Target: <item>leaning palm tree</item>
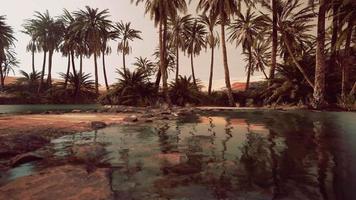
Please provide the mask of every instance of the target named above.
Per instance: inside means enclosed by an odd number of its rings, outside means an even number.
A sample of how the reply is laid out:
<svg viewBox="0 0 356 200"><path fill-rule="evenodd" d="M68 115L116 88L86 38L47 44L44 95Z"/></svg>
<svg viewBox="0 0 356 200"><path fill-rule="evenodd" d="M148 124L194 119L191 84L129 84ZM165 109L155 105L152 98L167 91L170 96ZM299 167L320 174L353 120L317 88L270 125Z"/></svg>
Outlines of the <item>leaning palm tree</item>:
<svg viewBox="0 0 356 200"><path fill-rule="evenodd" d="M229 38L230 42L235 42L237 46L241 45L242 46L243 54L247 52L248 58L247 78L246 85L246 90L248 90L249 89L250 79L252 67L252 46L254 41L258 39L259 36L260 38L259 32L261 32L262 28L260 21L262 19L253 13L250 8L247 8L246 13L244 16L242 13L238 13L237 18L229 25L228 30L230 31Z"/></svg>
<svg viewBox="0 0 356 200"><path fill-rule="evenodd" d="M80 10L73 13L76 20L73 26L73 31L80 34L84 38L86 45L87 43L88 51L89 55L93 55L95 71L95 88L96 94L99 94L98 71L97 57L99 56L102 47L101 40L102 35L105 28L110 26L111 22L108 18L109 18L109 13L108 9L106 9L101 11L100 12L98 8L94 9L86 5L85 9Z"/></svg>
<svg viewBox="0 0 356 200"><path fill-rule="evenodd" d="M168 29L167 23L168 17L172 17L177 16L177 12L187 12L187 5L185 0L169 0L171 1L163 0L131 0L131 2L136 2L136 4L143 2L145 2L145 12L149 14L154 21L156 27L159 26L159 37L160 59L160 68L162 77L163 87L163 91L165 96L166 102L170 105L171 103L168 91L168 87L167 60L167 55L166 51L167 43L167 27Z"/></svg>
<svg viewBox="0 0 356 200"><path fill-rule="evenodd" d="M215 33L214 30L215 26L219 25L218 24L218 18L211 15L207 16L206 14L199 16L200 22L205 25L206 28L209 32L206 38L206 42L209 47L211 50L211 56L210 73L209 78L208 93L210 96L212 89L213 72L214 62L214 52L215 48L219 45L219 40L218 33Z"/></svg>
<svg viewBox="0 0 356 200"><path fill-rule="evenodd" d="M314 89L314 84L312 80L307 73L304 67L298 62L298 58L302 56L303 52L305 52L309 49L314 45L315 37L309 33L313 30L314 26L313 22L315 15L313 12L313 8L309 6L302 8L298 0L290 0L288 1L277 1L275 8L277 11L278 18L277 23L277 30L279 34L278 41L281 57L287 58L291 58L291 59L310 87ZM270 28L273 20L269 16L264 14L264 16Z"/></svg>
<svg viewBox="0 0 356 200"><path fill-rule="evenodd" d="M141 33L141 31L131 28L131 23L125 23L121 21L122 22L116 23L115 30L117 36L119 40L117 51L120 53L122 53L123 59L123 71L126 72L126 63L125 56L130 54L132 50L132 48L129 43L129 42L135 40L133 39L138 39L142 40Z"/></svg>
<svg viewBox="0 0 356 200"><path fill-rule="evenodd" d="M187 51L188 55L190 55L191 61L191 66L193 82L197 87L196 76L195 78L194 67L194 57L195 55L199 55L202 49L206 48L206 44L205 40L207 32L204 25L200 23L196 18L194 22L190 27L189 25L186 35L185 47Z"/></svg>
<svg viewBox="0 0 356 200"><path fill-rule="evenodd" d="M238 12L238 5L236 0L199 0L198 9L198 10L202 10L205 14L208 10L212 16L217 17L218 17L220 21L221 33L221 41L223 58L225 75L225 80L227 91L230 106L235 106L235 102L233 97L231 85L230 80L230 76L227 57L227 52L225 34L225 27L228 23L229 22L231 17Z"/></svg>
<svg viewBox="0 0 356 200"><path fill-rule="evenodd" d="M169 18L168 24L170 28L170 32L171 38L170 36L170 41L174 47L176 52L175 51L176 57L176 74L175 79L177 82L179 75L179 51L181 50L185 51L184 46L185 41L184 38L188 31L188 27L191 26L192 20L192 19L191 15L186 15L182 17L178 16L172 17Z"/></svg>
<svg viewBox="0 0 356 200"><path fill-rule="evenodd" d="M102 34L101 39L102 39L101 46L102 44L101 49L102 56L103 72L104 76L105 84L107 91L109 90L109 85L108 83L106 70L105 57L106 54L110 54L111 53L111 49L109 45L108 47L108 42L116 38L116 34L113 31L109 30L113 27L110 25L110 27L105 27Z"/></svg>
<svg viewBox="0 0 356 200"><path fill-rule="evenodd" d="M0 16L0 74L1 90L5 89L4 88L4 76L3 71L4 73L3 64L5 62L7 58L6 52L9 48L13 46L16 39L15 40L14 33L12 27L11 27L7 25L5 20L6 20L5 16Z"/></svg>

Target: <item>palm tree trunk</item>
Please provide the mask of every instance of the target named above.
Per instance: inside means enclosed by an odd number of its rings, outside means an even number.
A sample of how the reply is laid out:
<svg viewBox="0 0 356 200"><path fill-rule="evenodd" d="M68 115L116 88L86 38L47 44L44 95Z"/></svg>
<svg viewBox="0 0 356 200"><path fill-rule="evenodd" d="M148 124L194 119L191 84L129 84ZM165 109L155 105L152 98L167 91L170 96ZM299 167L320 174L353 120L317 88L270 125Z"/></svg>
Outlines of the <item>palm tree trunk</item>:
<svg viewBox="0 0 356 200"><path fill-rule="evenodd" d="M345 98L348 90L349 74L349 65L351 65L350 61L351 51L351 40L353 28L354 19L351 16L350 19L348 23L346 40L345 47L345 56L344 58L346 62L343 62L342 65L342 80L341 97L344 98Z"/></svg>
<svg viewBox="0 0 356 200"><path fill-rule="evenodd" d="M123 65L124 73L126 73L126 64L125 57L125 53L123 50Z"/></svg>
<svg viewBox="0 0 356 200"><path fill-rule="evenodd" d="M331 47L331 54L330 63L332 67L331 68L332 71L335 71L336 63L335 61L336 57L336 46L338 34L338 17L337 19L338 11L338 5L336 1L337 0L332 0L333 5L332 6L333 13L332 20L332 30Z"/></svg>
<svg viewBox="0 0 356 200"><path fill-rule="evenodd" d="M83 56L84 55L80 54L80 67L79 74L81 75L83 72Z"/></svg>
<svg viewBox="0 0 356 200"><path fill-rule="evenodd" d="M155 85L157 93L159 91L159 87L161 80L161 70L158 70L156 77Z"/></svg>
<svg viewBox="0 0 356 200"><path fill-rule="evenodd" d="M276 57L277 59L277 51L278 45L277 41L278 37L277 28L277 13L276 4L276 0L272 0L272 10L273 14L272 23L272 45L271 64L269 78L269 82L268 80L269 86L270 86L274 78L276 66L277 64ZM265 74L266 78L268 77Z"/></svg>
<svg viewBox="0 0 356 200"><path fill-rule="evenodd" d="M176 48L176 73L175 82L179 81L178 80L179 74L179 48L178 43L177 41Z"/></svg>
<svg viewBox="0 0 356 200"><path fill-rule="evenodd" d="M74 95L75 99L78 97L80 89L78 88L80 88L79 85L79 79L78 75L76 71L75 63L74 50L73 52L72 50L71 55L72 68L75 81L75 90Z"/></svg>
<svg viewBox="0 0 356 200"><path fill-rule="evenodd" d="M298 62L295 57L292 51L290 46L289 41L287 41L284 37L284 42L285 44L290 57L291 57L293 61L297 67L298 69L302 74L305 80L306 80L310 87L314 88L314 85L312 81L311 81L306 73L302 67Z"/></svg>
<svg viewBox="0 0 356 200"><path fill-rule="evenodd" d="M65 79L64 86L65 90L67 87L68 81L70 70L71 56L69 53L68 56L67 69Z"/></svg>
<svg viewBox="0 0 356 200"><path fill-rule="evenodd" d="M109 85L107 79L106 69L105 62L105 53L106 52L102 51L102 56L103 70L104 78L107 91L109 90Z"/></svg>
<svg viewBox="0 0 356 200"><path fill-rule="evenodd" d="M249 56L249 62L248 67L247 78L245 90L246 92L249 88L250 82L251 71L252 65L252 56L251 47L250 45L248 50Z"/></svg>
<svg viewBox="0 0 356 200"><path fill-rule="evenodd" d="M195 86L196 88L197 86L195 75L194 68L194 57L193 53L190 55L191 59L191 66L192 74L193 82Z"/></svg>
<svg viewBox="0 0 356 200"><path fill-rule="evenodd" d="M99 92L99 88L98 79L98 75L97 60L97 56L95 51L94 53L94 58L95 74L95 91L98 96Z"/></svg>
<svg viewBox="0 0 356 200"><path fill-rule="evenodd" d="M53 85L52 84L52 76L51 78L52 65L53 51L49 51L49 55L48 68L47 84L49 86Z"/></svg>
<svg viewBox="0 0 356 200"><path fill-rule="evenodd" d="M313 98L314 96L313 102L313 106L315 109L319 109L323 107L326 103L324 98L325 96L325 75L326 71L325 58L324 52L325 44L325 19L326 9L327 9L325 0L320 0L319 11L318 15L317 36L316 58L315 80Z"/></svg>
<svg viewBox="0 0 356 200"><path fill-rule="evenodd" d="M0 59L0 78L1 90L0 91L4 91L4 78L2 66L2 62Z"/></svg>
<svg viewBox="0 0 356 200"><path fill-rule="evenodd" d="M32 49L32 73L35 74L35 51L33 46Z"/></svg>
<svg viewBox="0 0 356 200"><path fill-rule="evenodd" d="M163 30L162 40L162 44L160 45L162 49L161 50L161 70L163 87L163 91L166 101L166 103L170 106L171 106L171 102L168 91L168 85L167 80L168 82L167 65L167 56L166 52L167 34L167 17L164 17L162 26Z"/></svg>
<svg viewBox="0 0 356 200"><path fill-rule="evenodd" d="M43 65L42 68L40 83L38 89L37 93L38 92L39 93L41 92L44 81L45 67L46 63L47 51L44 51Z"/></svg>
<svg viewBox="0 0 356 200"><path fill-rule="evenodd" d="M211 95L212 87L213 74L214 60L214 49L216 48L212 47L211 50L211 61L210 70L209 83L208 90L208 94Z"/></svg>
<svg viewBox="0 0 356 200"><path fill-rule="evenodd" d="M222 50L224 67L225 75L225 80L227 91L228 98L229 104L229 106L234 107L235 107L235 102L233 97L231 85L230 80L229 70L227 57L227 53L225 35L225 25L223 21L221 24L221 34Z"/></svg>

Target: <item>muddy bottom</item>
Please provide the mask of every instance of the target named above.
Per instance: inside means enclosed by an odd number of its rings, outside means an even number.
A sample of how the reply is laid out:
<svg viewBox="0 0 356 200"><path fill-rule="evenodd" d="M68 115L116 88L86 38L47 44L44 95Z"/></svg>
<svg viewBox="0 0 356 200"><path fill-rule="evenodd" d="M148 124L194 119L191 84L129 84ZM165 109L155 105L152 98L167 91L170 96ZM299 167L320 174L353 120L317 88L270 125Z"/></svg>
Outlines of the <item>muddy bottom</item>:
<svg viewBox="0 0 356 200"><path fill-rule="evenodd" d="M132 199L188 199L197 200L234 199L298 199L302 200L315 199L356 199L356 172L356 152L355 146L356 140L355 113L317 113L306 111L226 111L222 112L203 112L199 115L184 116L174 121L163 121L157 120L152 123L110 126L104 129L64 136L57 139L51 140L50 144L32 153L33 159L38 155L40 159L23 162L10 169L2 170L0 180L0 199Z"/></svg>

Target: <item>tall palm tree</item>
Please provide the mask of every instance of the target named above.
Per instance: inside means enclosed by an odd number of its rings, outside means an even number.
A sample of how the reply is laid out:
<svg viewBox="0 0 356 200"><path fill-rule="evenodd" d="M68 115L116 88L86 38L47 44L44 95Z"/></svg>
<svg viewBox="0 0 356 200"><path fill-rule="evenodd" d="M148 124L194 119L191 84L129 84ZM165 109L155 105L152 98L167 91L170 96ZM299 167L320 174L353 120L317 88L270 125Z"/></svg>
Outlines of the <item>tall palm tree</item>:
<svg viewBox="0 0 356 200"><path fill-rule="evenodd" d="M51 17L51 21L48 25L47 30L48 28L47 39L48 40L47 42L49 55L47 83L48 87L52 85L52 72L51 74L52 68L52 63L54 51L57 51L62 40L64 33L64 26L61 20L56 20L52 18Z"/></svg>
<svg viewBox="0 0 356 200"><path fill-rule="evenodd" d="M169 18L168 25L169 23L171 38L170 36L170 41L175 48L176 60L176 73L175 80L177 81L179 77L179 51L182 50L184 51L184 46L185 40L184 40L186 33L187 35L188 28L191 24L192 23L192 19L191 15L186 15L182 17L178 16L177 16Z"/></svg>
<svg viewBox="0 0 356 200"><path fill-rule="evenodd" d="M49 48L48 40L49 36L48 34L49 32L49 26L53 23L53 19L49 14L47 10L45 13L41 13L36 11L33 19L28 19L26 23L29 29L34 31L34 36L37 40L38 45L40 50L44 51L43 52L43 61L41 73L40 83L38 89L38 93L41 92L44 83L45 67L46 67L47 55Z"/></svg>
<svg viewBox="0 0 356 200"><path fill-rule="evenodd" d="M324 97L325 99L325 77L326 73L325 52L325 25L326 17L325 19L327 8L327 0L320 0L319 3L319 9L317 21L317 36L316 43L317 41L316 52L316 61L315 74L313 100L313 107L317 109L321 108L321 107L325 106L326 103Z"/></svg>
<svg viewBox="0 0 356 200"><path fill-rule="evenodd" d="M230 81L230 77L228 63L225 34L225 27L228 23L229 22L231 17L238 12L237 5L238 7L237 1L235 0L199 0L198 9L199 10L203 10L204 13L208 11L209 11L211 15L220 19L221 34L221 38L222 50L224 66L225 76L225 80L227 91L230 106L235 106L235 102L233 97L231 85Z"/></svg>
<svg viewBox="0 0 356 200"><path fill-rule="evenodd" d="M109 86L107 78L106 68L105 59L105 55L111 53L111 49L108 45L108 42L116 38L116 34L113 31L109 30L113 27L110 25L110 27L105 27L105 29L104 29L101 37L102 39L102 48L101 46L102 57L103 71L105 83L106 89L109 90Z"/></svg>
<svg viewBox="0 0 356 200"><path fill-rule="evenodd" d="M5 16L0 16L0 78L1 90L4 90L4 77L3 70L4 70L2 66L6 59L7 59L6 52L9 48L13 46L16 39L15 40L14 33L12 27L11 27L7 25Z"/></svg>
<svg viewBox="0 0 356 200"><path fill-rule="evenodd" d="M38 50L39 46L38 47L36 39L35 31L31 25L31 23L28 23L28 22L23 25L24 29L22 32L30 36L31 38L31 39L26 48L27 51L30 52L31 52L32 60L32 73L34 74L36 70L35 69L35 54Z"/></svg>
<svg viewBox="0 0 356 200"><path fill-rule="evenodd" d="M122 71L126 72L126 63L125 56L131 53L132 49L129 43L129 42L135 40L133 39L138 39L142 40L141 33L141 31L131 28L131 23L125 23L121 21L122 22L116 23L115 29L117 36L119 39L120 40L118 44L117 51L121 53L122 53L123 59L123 66L124 70Z"/></svg>
<svg viewBox="0 0 356 200"><path fill-rule="evenodd" d="M242 13L238 13L237 18L233 20L231 24L229 25L228 29L230 32L229 36L229 40L232 42L236 42L236 46L237 46L241 45L242 47L243 52L248 54L248 68L246 86L246 90L250 89L249 88L251 72L252 72L252 50L253 42L261 37L259 34L260 33L262 29L261 22L261 18L256 15L252 12L250 8L247 8L246 14L244 16Z"/></svg>
<svg viewBox="0 0 356 200"><path fill-rule="evenodd" d="M93 55L95 71L95 88L96 94L99 94L98 71L97 57L99 56L102 47L101 40L102 34L105 27L109 27L111 23L109 19L109 13L108 9L106 9L101 11L100 12L98 8L94 9L87 6L84 9L74 12L74 14L76 21L73 27L74 31L81 34L82 38L83 36L86 44L87 44L88 50L89 55Z"/></svg>
<svg viewBox="0 0 356 200"><path fill-rule="evenodd" d="M185 47L187 51L188 55L190 55L191 60L191 64L192 76L194 85L198 86L197 85L194 69L194 57L195 55L199 55L202 49L206 48L206 44L205 40L207 32L204 25L200 23L196 18L194 22L190 27L189 25L186 35Z"/></svg>
<svg viewBox="0 0 356 200"><path fill-rule="evenodd" d="M163 0L131 0L131 2L136 2L136 4L143 2L145 2L145 13L148 13L154 21L156 27L159 26L159 37L160 59L160 67L162 78L163 86L163 90L167 104L171 105L171 103L168 91L168 87L167 60L166 54L167 40L167 27L168 29L167 23L168 17L172 17L177 16L177 12L187 12L187 5L185 0L169 0L171 1Z"/></svg>
<svg viewBox="0 0 356 200"><path fill-rule="evenodd" d="M208 30L208 34L206 38L206 42L209 47L211 50L211 54L210 73L209 78L208 93L210 96L212 89L213 72L214 64L214 56L215 46L216 48L219 44L219 40L218 33L216 33L215 34L214 29L218 24L218 18L211 15L208 16L205 14L199 16L200 22L205 25L206 29Z"/></svg>
<svg viewBox="0 0 356 200"><path fill-rule="evenodd" d="M314 84L306 72L304 67L298 62L298 58L303 56L301 55L308 49L309 49L313 46L315 41L314 36L310 33L314 27L314 25L312 22L315 16L313 12L313 8L309 6L302 8L298 0L291 0L287 1L276 1L275 10L277 13L277 31L279 34L278 40L279 48L282 57L286 58L290 58L311 88L314 88ZM264 14L265 19L268 23L266 25L271 28L273 21L269 16ZM272 7L266 6L266 8L272 12Z"/></svg>
<svg viewBox="0 0 356 200"><path fill-rule="evenodd" d="M272 41L271 62L269 77L269 84L270 86L273 80L274 80L275 74L275 70L277 66L277 58L278 40L278 32L277 28L278 14L276 6L278 0L270 0L271 4L272 20L272 31L271 35Z"/></svg>

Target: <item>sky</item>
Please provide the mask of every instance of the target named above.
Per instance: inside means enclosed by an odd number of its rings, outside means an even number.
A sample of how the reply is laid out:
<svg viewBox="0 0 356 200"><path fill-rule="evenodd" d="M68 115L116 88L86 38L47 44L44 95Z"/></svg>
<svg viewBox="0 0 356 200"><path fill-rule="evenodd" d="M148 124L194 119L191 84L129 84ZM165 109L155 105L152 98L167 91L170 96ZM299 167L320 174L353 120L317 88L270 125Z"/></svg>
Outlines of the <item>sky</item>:
<svg viewBox="0 0 356 200"><path fill-rule="evenodd" d="M131 4L130 0L0 0L1 4L0 11L0 15L6 15L8 25L12 26L15 32L15 36L17 39L15 50L20 63L19 68L15 70L17 76L19 69L29 72L31 71L31 53L26 51L26 46L30 40L29 36L21 32L23 30L22 26L26 19L32 18L35 11L44 12L48 10L51 16L58 16L62 14L64 8L70 11L81 9L88 5L93 8L105 9L109 9L110 15L110 19L114 22L132 22L132 27L141 31L143 40L136 40L131 42L132 48L132 53L126 57L126 61L128 69L134 69L132 64L135 60L134 58L139 56L146 57L153 59L152 55L158 43L158 36L157 29L154 25L149 16L145 16L143 5L136 6L135 4ZM236 48L235 44L228 44L228 58L231 80L234 82L241 82L245 81L246 77L244 57L241 53L241 47ZM116 52L117 42L113 41L110 44L112 51L111 55L106 56L106 64L109 83L114 83L118 77L116 68L122 68L122 55ZM206 84L209 78L210 54L209 48L207 51L203 50L201 54L194 59L196 77ZM214 71L214 83L213 88L218 89L224 86L224 74L221 49L217 49L215 54ZM67 63L67 59L59 53L55 53L53 60L53 72L52 76L58 78L58 73L66 71ZM191 75L190 59L181 52L180 65L180 75ZM83 69L87 73L94 74L93 58L84 59ZM36 54L35 59L35 68L39 71L42 65L42 54ZM99 83L104 84L101 60L99 58ZM260 80L263 76L259 73L255 73L251 81ZM189 7L189 12L195 14L196 3L192 3ZM175 74L170 72L170 78L173 79ZM77 60L77 66L79 66L79 60Z"/></svg>

